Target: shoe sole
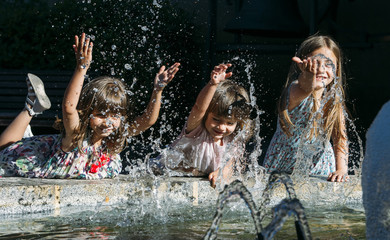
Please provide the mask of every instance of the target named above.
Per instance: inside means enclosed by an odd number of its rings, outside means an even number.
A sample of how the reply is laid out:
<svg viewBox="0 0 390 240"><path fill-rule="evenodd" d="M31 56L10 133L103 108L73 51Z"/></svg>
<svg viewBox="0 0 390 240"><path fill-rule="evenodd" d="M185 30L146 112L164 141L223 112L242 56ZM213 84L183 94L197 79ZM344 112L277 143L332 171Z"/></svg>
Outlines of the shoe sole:
<svg viewBox="0 0 390 240"><path fill-rule="evenodd" d="M37 76L33 74L29 73L28 74L28 78L34 90L35 94L40 106L42 107L41 109L37 109L36 110L35 105L33 110L36 112L41 112L50 108L51 107L51 103L48 97L45 92L44 87L44 85L41 79Z"/></svg>

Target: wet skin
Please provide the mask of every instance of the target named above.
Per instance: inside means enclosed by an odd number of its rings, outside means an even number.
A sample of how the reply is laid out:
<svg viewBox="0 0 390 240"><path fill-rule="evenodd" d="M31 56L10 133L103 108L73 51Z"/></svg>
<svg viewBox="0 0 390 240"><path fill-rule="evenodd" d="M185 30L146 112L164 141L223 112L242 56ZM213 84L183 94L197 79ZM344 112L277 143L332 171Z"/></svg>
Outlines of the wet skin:
<svg viewBox="0 0 390 240"><path fill-rule="evenodd" d="M218 144L223 145L222 141L223 137L228 136L233 133L237 125L237 121L232 120L231 118L227 118L219 116L213 113L209 113L206 119L205 123L205 127L209 134L211 135L215 142L220 143Z"/></svg>
<svg viewBox="0 0 390 240"><path fill-rule="evenodd" d="M121 123L121 119L119 115L110 113L106 113L95 110L94 110L92 114L93 115L90 120L90 126L93 131L93 141L96 142L100 141L104 138L109 136L110 135L119 127Z"/></svg>

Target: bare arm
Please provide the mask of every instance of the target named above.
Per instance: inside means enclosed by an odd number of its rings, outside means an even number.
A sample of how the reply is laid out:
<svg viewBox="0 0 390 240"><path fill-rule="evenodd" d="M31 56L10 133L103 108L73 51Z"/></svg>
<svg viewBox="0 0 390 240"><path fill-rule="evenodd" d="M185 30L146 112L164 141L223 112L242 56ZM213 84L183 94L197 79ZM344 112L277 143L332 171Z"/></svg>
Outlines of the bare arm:
<svg viewBox="0 0 390 240"><path fill-rule="evenodd" d="M79 126L79 116L76 108L80 97L80 93L83 86L84 78L92 60L92 50L93 44L90 39L85 37L85 33L83 33L80 38L77 36L75 36L75 43L73 46L75 52L77 64L73 75L69 83L65 92L62 104L63 122L65 130L65 136L62 141L62 149L67 152L73 148L72 144L72 140L74 133L75 129Z"/></svg>
<svg viewBox="0 0 390 240"><path fill-rule="evenodd" d="M303 100L313 93L316 89L316 77L318 66L319 65L323 64L323 60L317 60L309 58L302 60L297 57L293 57L292 60L297 63L301 71L301 73L298 78L298 81L292 83L290 90L289 104L288 109L290 111L300 104Z"/></svg>
<svg viewBox="0 0 390 240"><path fill-rule="evenodd" d="M215 69L211 73L211 78L208 84L201 90L191 111L188 119L187 124L186 132L188 133L195 129L195 128L199 126L207 110L215 92L219 83L232 76L232 72L226 73L227 68L231 66L231 64L221 64L213 68Z"/></svg>
<svg viewBox="0 0 390 240"><path fill-rule="evenodd" d="M333 149L334 149L336 165L336 171L332 173L330 173L328 177L328 181L332 181L333 182L335 181L340 182L347 181L349 177L347 176L348 172L348 143L347 139L341 137L340 135L338 139L337 136L333 135L332 140L334 144ZM346 132L345 124L345 120L344 116L341 112L340 114L342 119L342 131Z"/></svg>
<svg viewBox="0 0 390 240"><path fill-rule="evenodd" d="M154 82L154 88L148 105L143 114L139 116L134 120L134 124L132 124L129 130L129 133L134 136L137 135L151 127L157 121L159 114L161 103L162 92L166 85L172 80L179 69L180 63L175 63L165 71L165 66L162 66L156 76Z"/></svg>
<svg viewBox="0 0 390 240"><path fill-rule="evenodd" d="M229 179L230 180L233 174L233 167L235 163L235 158L231 158L222 169L222 180L224 184L228 184L230 183ZM216 181L217 181L220 169L219 167L217 170L209 174L208 178L210 182L210 184L214 189L216 186Z"/></svg>

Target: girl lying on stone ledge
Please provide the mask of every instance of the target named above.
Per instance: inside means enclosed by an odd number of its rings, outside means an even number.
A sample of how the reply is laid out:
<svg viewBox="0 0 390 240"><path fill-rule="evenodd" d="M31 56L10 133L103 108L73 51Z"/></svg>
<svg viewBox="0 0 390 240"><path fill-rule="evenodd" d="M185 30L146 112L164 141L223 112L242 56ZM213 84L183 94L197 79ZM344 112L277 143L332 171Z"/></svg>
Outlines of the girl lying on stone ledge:
<svg viewBox="0 0 390 240"><path fill-rule="evenodd" d="M163 65L154 79L154 89L149 104L143 114L137 117L131 122L127 123L128 109L128 101L126 88L123 81L109 77L99 77L89 82L83 87L84 80L92 59L92 51L93 45L83 32L80 38L76 35L74 47L77 63L74 73L65 92L62 105L63 120L58 123L63 134L55 135L46 135L26 137L32 117L51 107L51 103L45 92L42 81L35 75L29 73L27 78L28 92L24 109L3 132L0 136L0 175L7 176L37 177L44 178L67 178L90 179L113 178L121 172L121 160L119 154L125 145L127 136L137 135L149 128L156 122L159 114L162 92L165 86L171 81L178 70L180 64L176 63L166 70Z"/></svg>

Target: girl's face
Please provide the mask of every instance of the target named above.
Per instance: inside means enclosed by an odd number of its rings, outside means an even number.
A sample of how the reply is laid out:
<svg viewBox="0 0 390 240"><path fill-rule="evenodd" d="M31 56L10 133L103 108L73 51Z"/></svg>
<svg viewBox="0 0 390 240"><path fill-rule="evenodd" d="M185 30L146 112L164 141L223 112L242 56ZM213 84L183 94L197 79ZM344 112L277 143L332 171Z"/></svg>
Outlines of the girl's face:
<svg viewBox="0 0 390 240"><path fill-rule="evenodd" d="M215 114L210 112L207 117L205 123L205 127L209 134L213 137L214 141L218 141L222 139L224 137L229 135L233 133L237 125L237 121L233 121L232 119L219 116Z"/></svg>
<svg viewBox="0 0 390 240"><path fill-rule="evenodd" d="M322 47L312 52L308 57L312 57L312 58L316 59L319 64L318 65L316 73L316 89L322 88L330 84L336 76L337 66L337 59L333 52L328 48L324 47Z"/></svg>
<svg viewBox="0 0 390 240"><path fill-rule="evenodd" d="M103 138L108 136L111 134L120 126L121 122L121 117L120 115L107 113L101 112L95 109L92 113L93 116L90 119L90 126L93 131L93 134L95 138Z"/></svg>

